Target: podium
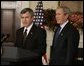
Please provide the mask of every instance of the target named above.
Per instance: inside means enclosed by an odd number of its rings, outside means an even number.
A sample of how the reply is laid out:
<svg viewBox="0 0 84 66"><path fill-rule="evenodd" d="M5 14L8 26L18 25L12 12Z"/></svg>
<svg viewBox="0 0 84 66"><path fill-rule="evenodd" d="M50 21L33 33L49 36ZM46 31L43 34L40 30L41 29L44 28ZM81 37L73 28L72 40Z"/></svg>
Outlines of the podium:
<svg viewBox="0 0 84 66"><path fill-rule="evenodd" d="M30 61L35 61L33 60L37 59L38 55L35 53L28 50L22 49L23 48L11 47L3 47L3 53L2 51L1 60L3 66L5 63L9 65L12 64L24 64L24 62L30 63Z"/></svg>

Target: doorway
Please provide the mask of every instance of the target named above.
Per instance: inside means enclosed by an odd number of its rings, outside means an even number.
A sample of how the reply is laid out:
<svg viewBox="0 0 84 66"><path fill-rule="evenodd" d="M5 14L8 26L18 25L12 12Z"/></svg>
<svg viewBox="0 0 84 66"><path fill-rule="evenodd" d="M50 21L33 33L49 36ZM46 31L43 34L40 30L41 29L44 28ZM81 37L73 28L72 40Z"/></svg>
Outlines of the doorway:
<svg viewBox="0 0 84 66"><path fill-rule="evenodd" d="M7 42L14 42L15 40L15 9L1 9L1 34L7 35L8 33L9 35L9 39L8 37Z"/></svg>

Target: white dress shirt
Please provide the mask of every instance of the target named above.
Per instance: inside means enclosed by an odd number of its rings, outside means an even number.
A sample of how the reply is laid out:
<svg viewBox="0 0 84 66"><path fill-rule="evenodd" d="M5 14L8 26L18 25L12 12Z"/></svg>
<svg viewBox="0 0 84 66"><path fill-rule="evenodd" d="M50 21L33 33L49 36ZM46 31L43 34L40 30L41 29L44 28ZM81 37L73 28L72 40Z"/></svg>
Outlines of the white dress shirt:
<svg viewBox="0 0 84 66"><path fill-rule="evenodd" d="M60 33L64 27L69 21L68 20L61 25L60 24L60 28L61 26Z"/></svg>
<svg viewBox="0 0 84 66"><path fill-rule="evenodd" d="M33 23L28 27L24 27L24 29L23 34L27 28L27 35L28 35L33 25Z"/></svg>

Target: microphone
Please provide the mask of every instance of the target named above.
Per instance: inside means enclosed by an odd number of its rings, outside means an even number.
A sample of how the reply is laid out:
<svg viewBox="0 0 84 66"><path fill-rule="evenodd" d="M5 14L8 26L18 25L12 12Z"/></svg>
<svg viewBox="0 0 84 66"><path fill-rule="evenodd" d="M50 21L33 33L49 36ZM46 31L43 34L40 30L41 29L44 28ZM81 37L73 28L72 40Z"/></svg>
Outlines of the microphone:
<svg viewBox="0 0 84 66"><path fill-rule="evenodd" d="M3 34L1 34L1 38L2 38L6 35Z"/></svg>
<svg viewBox="0 0 84 66"><path fill-rule="evenodd" d="M3 55L3 51L2 44L5 40L6 42L6 39L11 35L7 34L7 35L2 34L1 38L2 36L1 43L1 55Z"/></svg>
<svg viewBox="0 0 84 66"><path fill-rule="evenodd" d="M6 39L11 35L8 34L6 35L4 35L1 40L1 42L2 44L5 40L6 42Z"/></svg>

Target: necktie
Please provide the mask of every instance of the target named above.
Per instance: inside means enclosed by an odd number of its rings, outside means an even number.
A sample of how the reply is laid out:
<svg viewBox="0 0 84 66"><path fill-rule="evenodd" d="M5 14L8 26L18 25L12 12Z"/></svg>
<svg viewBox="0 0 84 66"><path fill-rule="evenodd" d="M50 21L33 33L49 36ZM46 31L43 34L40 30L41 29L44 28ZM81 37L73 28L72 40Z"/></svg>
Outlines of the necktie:
<svg viewBox="0 0 84 66"><path fill-rule="evenodd" d="M25 29L24 35L24 39L27 35L27 29Z"/></svg>
<svg viewBox="0 0 84 66"><path fill-rule="evenodd" d="M53 45L55 45L57 40L60 33L60 31L61 27L59 26L58 26L56 31L55 29L55 33L53 41Z"/></svg>
<svg viewBox="0 0 84 66"><path fill-rule="evenodd" d="M58 38L58 35L59 37L61 27L59 25L57 29L57 30L55 34L56 34L55 37Z"/></svg>
<svg viewBox="0 0 84 66"><path fill-rule="evenodd" d="M23 34L24 37L23 42L23 48L25 46L25 42L27 34L27 30L26 28Z"/></svg>

